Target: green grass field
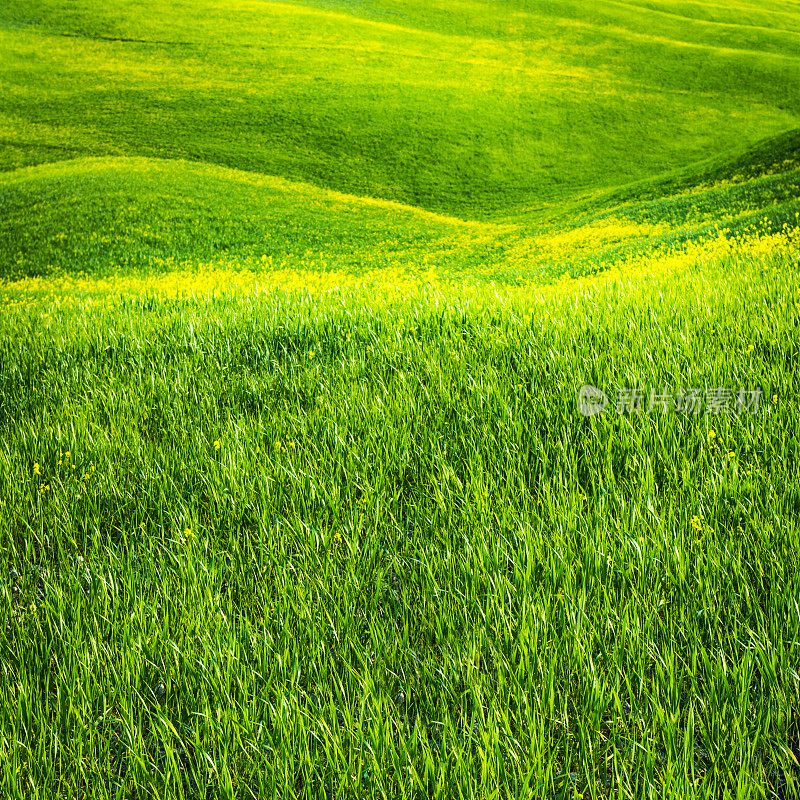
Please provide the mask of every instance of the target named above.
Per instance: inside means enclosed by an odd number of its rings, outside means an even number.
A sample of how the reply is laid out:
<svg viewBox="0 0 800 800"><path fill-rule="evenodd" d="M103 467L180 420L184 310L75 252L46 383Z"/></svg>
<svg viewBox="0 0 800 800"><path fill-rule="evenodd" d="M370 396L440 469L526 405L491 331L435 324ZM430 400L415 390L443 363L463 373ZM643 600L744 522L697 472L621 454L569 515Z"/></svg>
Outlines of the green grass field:
<svg viewBox="0 0 800 800"><path fill-rule="evenodd" d="M800 796L800 6L789 0L504 0L207 0L137 3L127 0L3 0L0 20L0 799L385 798L789 798ZM604 390L610 405L596 416L580 413L579 390L587 384ZM703 404L695 415L674 400L693 387ZM623 408L633 389L643 397L639 413Z"/></svg>

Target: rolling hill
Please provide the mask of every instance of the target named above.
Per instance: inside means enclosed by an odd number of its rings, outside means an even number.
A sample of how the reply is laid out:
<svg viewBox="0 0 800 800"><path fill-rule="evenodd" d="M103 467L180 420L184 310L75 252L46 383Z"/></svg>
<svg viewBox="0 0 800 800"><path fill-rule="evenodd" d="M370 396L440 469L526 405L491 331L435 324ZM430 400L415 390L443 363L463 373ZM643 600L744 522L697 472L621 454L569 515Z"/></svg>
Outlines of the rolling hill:
<svg viewBox="0 0 800 800"><path fill-rule="evenodd" d="M191 206L194 191L205 197L205 216L214 217L213 195L226 198L265 175L363 198L387 200L463 220L517 223L532 228L587 202L597 207L644 180L667 191L679 184L652 183L655 175L692 174L710 160L760 151L765 169L777 161L769 146L753 149L800 125L800 12L796 3L628 2L436 2L398 1L291 3L250 0L141 4L120 0L113 3L10 0L0 10L0 164L4 219L23 212L15 188L30 178L47 196L69 190L59 201L93 219L99 202L107 209L124 200L119 191L128 159L138 159L132 182L145 193L171 179L171 202ZM190 232L203 258L221 244L214 230L225 225L222 206L208 232ZM105 189L91 179L87 159L94 159L101 176L116 162L120 171ZM278 182L259 199L251 190L253 208L280 207ZM75 163L52 171L52 190L44 190L48 172L14 172L60 160ZM182 193L183 169L211 181L204 190L191 175ZM178 223L171 249L181 251L186 229ZM796 154L796 137L781 141L789 159ZM406 215L398 215L398 237L403 240ZM163 162L178 159L172 179ZM152 176L147 178L143 159L152 159Z"/></svg>
<svg viewBox="0 0 800 800"><path fill-rule="evenodd" d="M667 800L782 800L800 796L800 406L800 1L770 0L2 0L0 10L0 769L3 799L356 800L483 798L663 798Z"/></svg>

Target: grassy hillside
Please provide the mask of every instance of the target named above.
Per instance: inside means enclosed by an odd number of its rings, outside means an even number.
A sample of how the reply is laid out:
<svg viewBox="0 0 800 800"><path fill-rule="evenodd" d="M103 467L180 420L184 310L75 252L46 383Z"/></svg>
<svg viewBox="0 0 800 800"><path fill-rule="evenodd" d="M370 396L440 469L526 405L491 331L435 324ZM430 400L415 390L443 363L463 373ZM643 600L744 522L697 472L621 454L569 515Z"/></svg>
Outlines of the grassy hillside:
<svg viewBox="0 0 800 800"><path fill-rule="evenodd" d="M524 209L541 214L553 205L694 163L800 125L800 23L793 3L653 3L636 5L614 2L429 2L288 3L252 1L130 2L7 0L0 11L0 166L6 169L75 157L119 155L185 159L298 180L360 196L380 197L466 218L495 218Z"/></svg>
<svg viewBox="0 0 800 800"><path fill-rule="evenodd" d="M780 800L800 797L800 337L800 4L787 0L294 0L2 0L0 16L0 792L1 800L306 800L475 799ZM586 384L605 392L605 412L586 417L577 400Z"/></svg>
<svg viewBox="0 0 800 800"><path fill-rule="evenodd" d="M287 269L358 274L379 269L412 275L434 271L440 276L468 276L475 280L497 279L507 283L546 282L566 274L577 275L601 271L634 254L674 251L686 243L714 239L722 228L734 236L796 228L800 209L800 132L792 130L735 156L716 157L667 177L643 182L552 210L548 220L533 220L525 212L503 223L465 221L392 202L345 195L302 183L194 162L135 158L76 159L0 173L0 279L81 273L95 277L216 268L267 272Z"/></svg>
<svg viewBox="0 0 800 800"><path fill-rule="evenodd" d="M90 274L160 271L186 265L197 267L234 260L260 267L298 265L305 260L323 271L326 265L361 267L402 257L407 263L476 234L494 232L499 226L466 222L390 202L358 198L268 176L183 161L116 158L112 159L81 159L21 169L0 177L0 200L6 212L1 224L5 269L16 276L80 271Z"/></svg>

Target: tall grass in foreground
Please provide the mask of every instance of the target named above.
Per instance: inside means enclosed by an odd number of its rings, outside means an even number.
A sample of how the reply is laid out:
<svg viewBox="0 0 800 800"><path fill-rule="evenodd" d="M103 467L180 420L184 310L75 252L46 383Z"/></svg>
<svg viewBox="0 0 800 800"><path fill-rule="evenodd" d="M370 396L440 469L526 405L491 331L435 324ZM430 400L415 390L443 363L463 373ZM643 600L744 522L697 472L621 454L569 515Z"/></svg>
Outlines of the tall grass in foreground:
<svg viewBox="0 0 800 800"><path fill-rule="evenodd" d="M15 296L6 286L0 322L0 746L0 796L9 798L334 797L796 797L800 751L800 620L798 422L800 297L797 252L745 257L733 254L667 277L601 284L538 302L501 302L488 286L482 303L436 292L380 303L353 290L316 295L273 292L198 300L151 295ZM757 414L579 416L576 391L588 382L615 396L621 387L763 387Z"/></svg>

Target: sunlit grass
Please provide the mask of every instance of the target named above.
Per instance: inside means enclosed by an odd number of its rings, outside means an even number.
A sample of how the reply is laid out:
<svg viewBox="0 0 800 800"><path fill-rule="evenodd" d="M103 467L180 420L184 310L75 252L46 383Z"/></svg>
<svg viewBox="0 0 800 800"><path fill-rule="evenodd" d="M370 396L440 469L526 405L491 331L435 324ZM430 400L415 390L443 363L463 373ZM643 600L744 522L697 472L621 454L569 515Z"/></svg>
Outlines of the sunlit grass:
<svg viewBox="0 0 800 800"><path fill-rule="evenodd" d="M105 5L92 0L6 0L0 10L0 170L90 155L179 158L304 181L356 195L386 198L462 217L495 219L523 211L546 215L563 204L740 148L800 125L797 10L780 4L658 3L629 6L608 0L510 3L330 0L304 3L245 0L158 0L147 5L121 0Z"/></svg>
<svg viewBox="0 0 800 800"><path fill-rule="evenodd" d="M203 293L159 279L7 287L0 325L0 481L4 608L0 733L6 746L1 783L3 796L168 796L449 797L491 786L502 796L627 796L716 797L790 787L798 730L798 487L797 428L797 242L762 239L627 275L537 292L475 284L403 286L295 284ZM620 387L763 387L758 414L580 417L576 391L589 382L614 395Z"/></svg>
<svg viewBox="0 0 800 800"><path fill-rule="evenodd" d="M800 795L800 411L800 15L794 2L515 0L191 0L3 0L0 13L0 792L2 800L281 798L616 798L788 798ZM589 385L608 406L595 417L580 414L579 391ZM637 391L644 409L622 414ZM700 397L699 414L675 410Z"/></svg>

